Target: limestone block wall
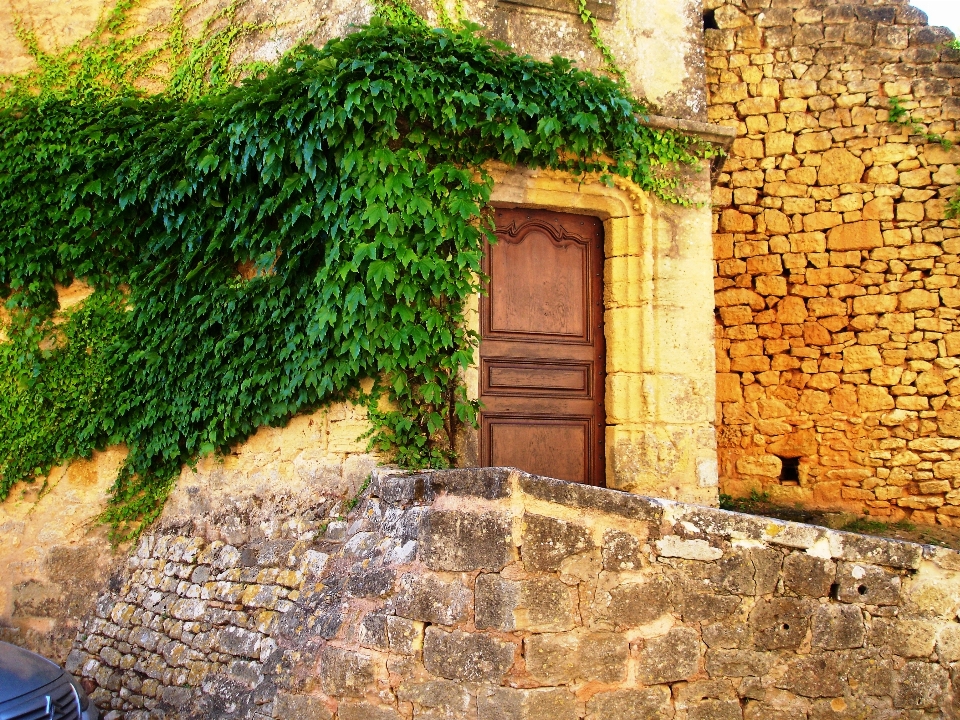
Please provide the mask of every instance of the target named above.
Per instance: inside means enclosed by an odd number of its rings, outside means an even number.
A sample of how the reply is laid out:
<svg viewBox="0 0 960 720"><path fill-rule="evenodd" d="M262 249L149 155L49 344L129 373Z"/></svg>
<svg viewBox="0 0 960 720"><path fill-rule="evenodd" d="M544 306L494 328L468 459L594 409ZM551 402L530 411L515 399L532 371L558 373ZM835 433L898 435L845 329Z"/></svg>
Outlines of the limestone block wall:
<svg viewBox="0 0 960 720"><path fill-rule="evenodd" d="M550 480L505 469L439 471L412 475L380 468L354 512L336 521L337 510L320 500L311 507L312 523L283 522L298 512L289 505L272 505L273 526L249 524L249 538L228 543L217 533L214 510L173 515L141 539L82 624L68 662L112 720L155 718L302 718L351 720L431 718L596 720L683 719L957 718L960 704L960 556L953 551L843 533Z"/></svg>
<svg viewBox="0 0 960 720"><path fill-rule="evenodd" d="M739 134L714 191L720 490L737 496L761 487L782 501L860 511L890 519L960 526L960 224L944 219L945 202L957 191L960 148L947 149L887 120L890 98L899 98L927 132L960 140L960 53L944 46L953 36L946 29L927 27L925 15L900 0L707 0L705 10L710 120L736 128Z"/></svg>

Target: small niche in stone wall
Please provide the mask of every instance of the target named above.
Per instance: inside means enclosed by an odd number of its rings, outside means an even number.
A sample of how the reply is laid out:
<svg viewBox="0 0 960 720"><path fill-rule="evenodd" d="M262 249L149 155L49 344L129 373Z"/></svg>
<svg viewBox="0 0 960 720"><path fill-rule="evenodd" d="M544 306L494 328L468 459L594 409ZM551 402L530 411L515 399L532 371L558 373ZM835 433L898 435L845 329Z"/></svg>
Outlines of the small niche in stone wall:
<svg viewBox="0 0 960 720"><path fill-rule="evenodd" d="M780 457L782 465L779 480L782 485L799 485L799 464L800 458L796 457Z"/></svg>
<svg viewBox="0 0 960 720"><path fill-rule="evenodd" d="M506 8L529 7L579 15L577 0L498 0L497 5ZM615 0L587 0L586 5L587 9L597 18L605 20L614 20L616 7Z"/></svg>
<svg viewBox="0 0 960 720"><path fill-rule="evenodd" d="M703 26L704 30L711 29L720 29L715 16L716 10L714 9L703 12Z"/></svg>

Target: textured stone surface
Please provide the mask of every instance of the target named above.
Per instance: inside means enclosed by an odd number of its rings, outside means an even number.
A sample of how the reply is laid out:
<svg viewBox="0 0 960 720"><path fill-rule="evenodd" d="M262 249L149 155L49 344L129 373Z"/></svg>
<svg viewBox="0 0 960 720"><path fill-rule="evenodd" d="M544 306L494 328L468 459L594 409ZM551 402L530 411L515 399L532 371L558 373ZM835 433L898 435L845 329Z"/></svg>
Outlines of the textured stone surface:
<svg viewBox="0 0 960 720"><path fill-rule="evenodd" d="M706 30L709 119L739 132L714 188L718 452L722 492L740 497L764 488L776 502L860 513L890 521L960 525L955 479L935 476L933 463L959 460L958 448L913 447L960 435L954 415L960 406L960 223L944 217L944 206L960 183L957 152L920 136L925 133L958 141L959 51L948 48L921 15L896 0L743 3L738 0L711 0L704 6L717 17L736 16L736 23ZM899 98L914 126L889 123L890 98ZM799 467L785 473L769 457L799 458ZM806 444L794 442L800 431L809 435Z"/></svg>
<svg viewBox="0 0 960 720"><path fill-rule="evenodd" d="M960 608L960 560L957 553L884 540L597 489L586 492L515 472L474 482L445 471L408 475L377 469L369 488L334 536L267 536L232 546L178 523L160 523L131 550L116 581L103 587L78 632L66 666L92 688L95 701L119 720L144 720L173 716L193 718L363 720L474 718L489 720L595 720L647 718L830 718L849 709L860 717L900 717L888 709L946 717L957 701L951 674L960 655L956 618ZM473 558L508 548L509 560L500 571L433 571L407 546L417 535L403 518L462 515L461 507L505 533L460 534ZM397 578L383 593L351 593L365 575ZM279 503L273 507L278 528L301 509ZM458 484L458 495L417 491L452 484ZM698 552L678 554L676 542L692 542ZM450 543L445 557L467 557ZM544 482L561 502L547 502ZM649 539L675 538L661 548Z"/></svg>
<svg viewBox="0 0 960 720"><path fill-rule="evenodd" d="M544 717L554 720L578 720L579 716L577 698L568 690L559 688L555 689L551 688L528 690L521 690L510 688L494 688L480 693L478 697L478 720L539 720Z"/></svg>
<svg viewBox="0 0 960 720"><path fill-rule="evenodd" d="M423 661L427 670L439 676L462 681L500 681L513 664L515 655L515 646L484 635L468 633L458 631L446 632L438 628L431 627L426 630L424 642Z"/></svg>

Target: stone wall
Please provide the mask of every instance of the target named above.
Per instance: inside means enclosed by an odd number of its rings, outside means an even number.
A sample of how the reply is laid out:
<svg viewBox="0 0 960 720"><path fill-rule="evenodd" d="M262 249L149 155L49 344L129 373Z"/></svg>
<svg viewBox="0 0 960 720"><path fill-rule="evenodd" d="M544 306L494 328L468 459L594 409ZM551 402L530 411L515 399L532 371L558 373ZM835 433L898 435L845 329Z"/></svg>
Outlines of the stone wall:
<svg viewBox="0 0 960 720"><path fill-rule="evenodd" d="M42 482L17 485L0 509L0 638L63 661L69 651L80 619L92 609L97 593L125 560L127 547L113 548L97 518L107 502L109 490L125 457L125 449L117 447L56 469ZM196 469L184 468L166 505L164 518L194 516L208 538L242 544L267 533L283 536L294 526L298 532L313 522L312 507L331 507L354 495L380 458L366 452L366 442L357 439L368 426L364 409L342 402L319 412L295 418L285 428L263 428L219 462L211 458L201 460Z"/></svg>
<svg viewBox="0 0 960 720"><path fill-rule="evenodd" d="M943 28L928 28L924 14L900 0L706 0L709 119L738 129L738 136L714 191L715 219L719 447L721 490L738 496L763 487L777 500L860 511L890 519L960 526L960 224L944 219L945 202L957 191L960 148L946 149L887 120L890 98L898 97L928 132L960 140L960 53L943 46L953 35Z"/></svg>
<svg viewBox="0 0 960 720"><path fill-rule="evenodd" d="M140 541L81 627L68 663L114 718L312 718L348 720L431 718L598 720L687 719L957 718L960 701L960 554L947 550L860 536L555 481L504 469L441 471L412 475L378 468L355 511L338 521L339 509L320 499L306 508L261 505L276 521L267 528L251 517L245 541L224 542L216 509L172 515Z"/></svg>

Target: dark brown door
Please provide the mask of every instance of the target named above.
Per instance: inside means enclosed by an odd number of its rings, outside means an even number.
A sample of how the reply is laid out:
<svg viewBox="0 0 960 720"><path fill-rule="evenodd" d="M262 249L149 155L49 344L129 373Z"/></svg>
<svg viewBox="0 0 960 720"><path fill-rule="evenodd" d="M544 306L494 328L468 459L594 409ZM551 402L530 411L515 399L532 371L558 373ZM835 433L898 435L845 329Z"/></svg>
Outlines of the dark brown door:
<svg viewBox="0 0 960 720"><path fill-rule="evenodd" d="M599 218L537 210L499 209L495 210L497 243L485 249L484 270L490 279L487 295L481 297L480 394L482 402L480 444L482 466L513 466L532 473L560 479L599 485L604 485L604 440L605 418L603 401L605 357L602 322L603 233Z"/></svg>

